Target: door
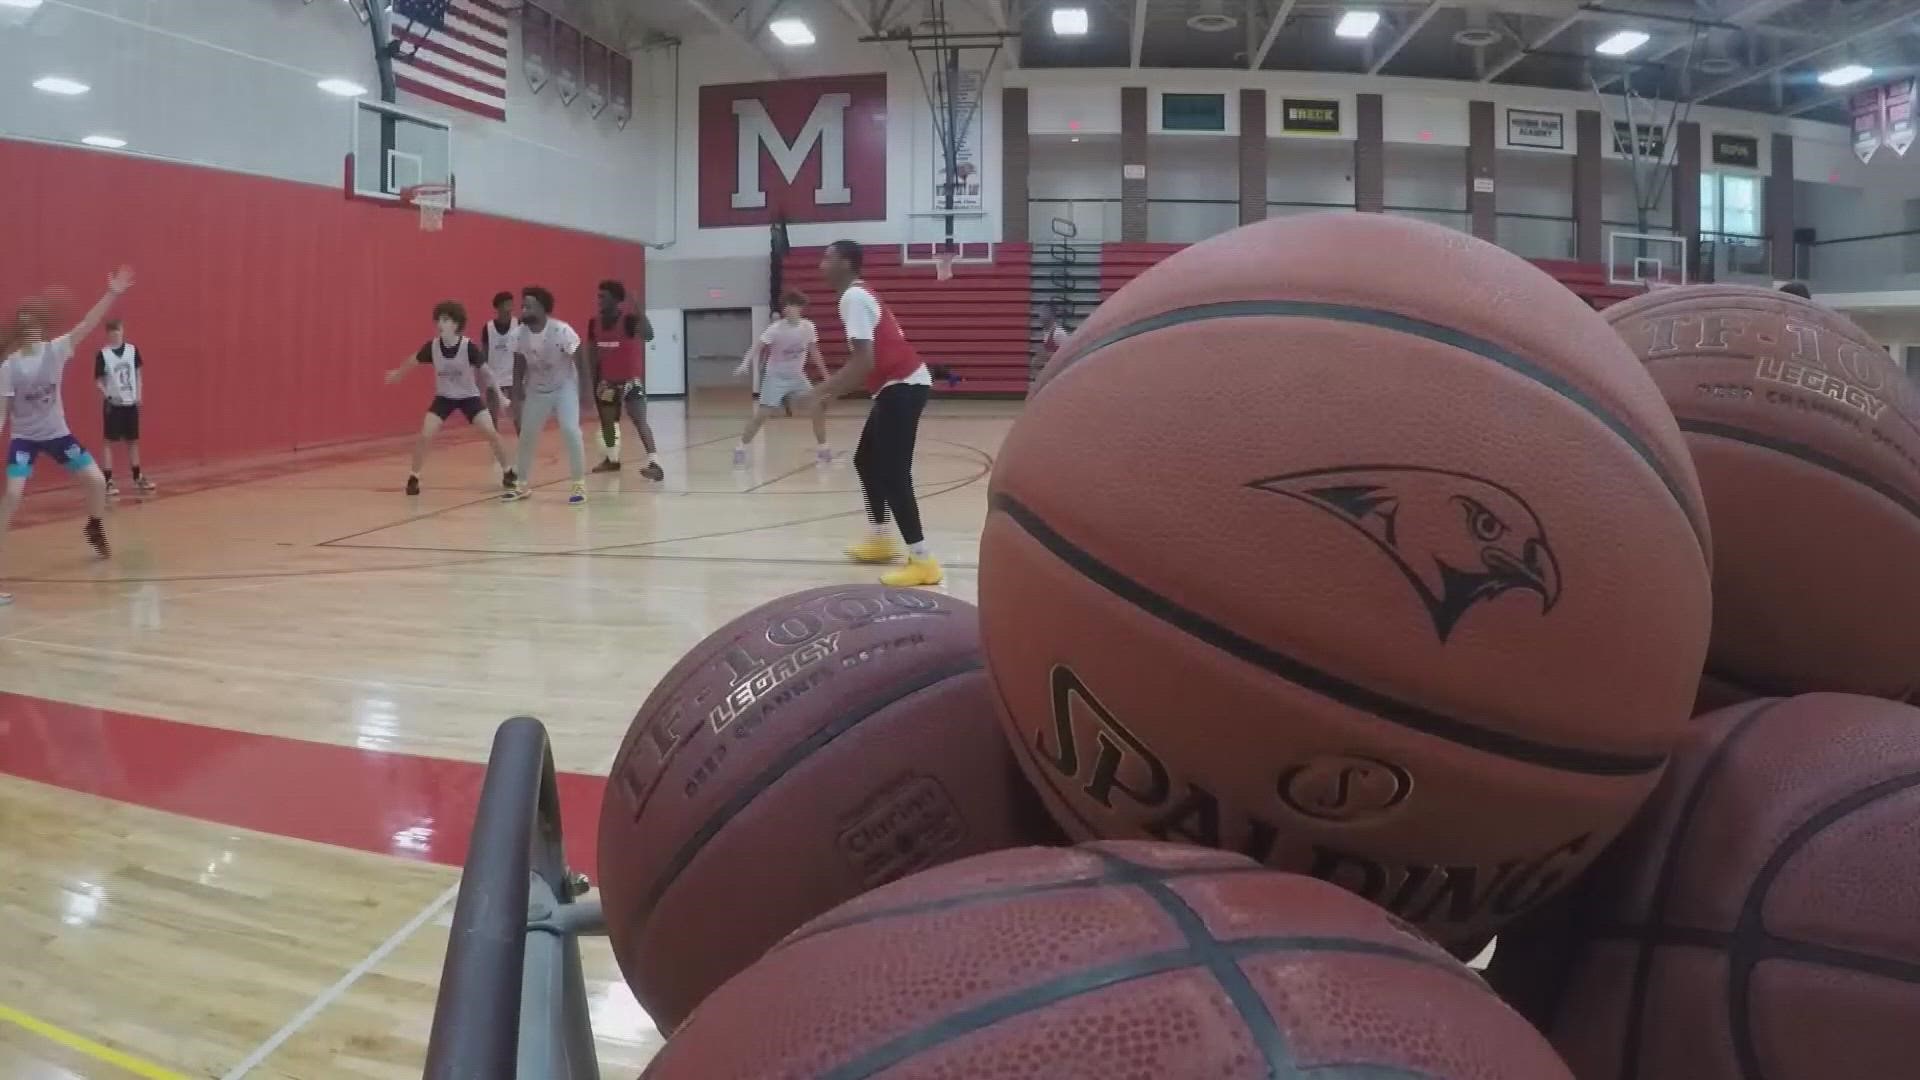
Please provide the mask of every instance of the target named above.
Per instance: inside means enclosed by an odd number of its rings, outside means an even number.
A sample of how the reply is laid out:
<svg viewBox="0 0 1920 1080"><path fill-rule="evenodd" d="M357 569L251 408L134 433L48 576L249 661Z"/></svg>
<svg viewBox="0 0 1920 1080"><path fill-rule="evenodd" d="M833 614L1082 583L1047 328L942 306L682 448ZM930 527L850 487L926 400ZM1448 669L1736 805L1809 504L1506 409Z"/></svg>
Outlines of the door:
<svg viewBox="0 0 1920 1080"><path fill-rule="evenodd" d="M753 343L752 312L747 308L687 310L685 332L688 382L694 391L723 388L735 384L734 370Z"/></svg>
<svg viewBox="0 0 1920 1080"><path fill-rule="evenodd" d="M681 309L651 309L645 314L654 332L653 340L646 345L646 384L649 397L676 396L685 395L687 387L687 374L684 315Z"/></svg>

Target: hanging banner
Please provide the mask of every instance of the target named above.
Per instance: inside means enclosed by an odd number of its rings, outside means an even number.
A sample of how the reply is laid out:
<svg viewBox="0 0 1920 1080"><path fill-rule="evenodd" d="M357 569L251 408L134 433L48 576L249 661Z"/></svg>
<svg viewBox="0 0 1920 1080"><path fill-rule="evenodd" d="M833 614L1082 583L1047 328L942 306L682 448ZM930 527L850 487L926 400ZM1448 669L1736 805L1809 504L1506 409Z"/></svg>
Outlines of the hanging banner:
<svg viewBox="0 0 1920 1080"><path fill-rule="evenodd" d="M985 73L977 70L954 70L950 87L951 108L933 115L932 208L939 209L979 210L984 208L984 179L980 168L983 133L983 111L981 106ZM949 205L947 185L949 166L953 174L952 200ZM950 132L953 144L950 162L943 141Z"/></svg>
<svg viewBox="0 0 1920 1080"><path fill-rule="evenodd" d="M557 16L553 21L553 61L554 79L563 105L569 105L578 95L582 87L581 71L582 59L582 38L579 30Z"/></svg>
<svg viewBox="0 0 1920 1080"><path fill-rule="evenodd" d="M1636 156L1658 162L1664 161L1666 150L1666 130L1664 125L1650 124L1635 124L1622 120L1615 120L1613 126L1613 147L1616 154L1631 158Z"/></svg>
<svg viewBox="0 0 1920 1080"><path fill-rule="evenodd" d="M551 14L541 6L528 0L521 10L523 70L532 91L537 94L547 83L551 69L553 19Z"/></svg>
<svg viewBox="0 0 1920 1080"><path fill-rule="evenodd" d="M619 50L612 50L609 59L609 83L608 96L611 114L619 129L624 129L631 119L633 70L631 58Z"/></svg>
<svg viewBox="0 0 1920 1080"><path fill-rule="evenodd" d="M1885 143L1899 155L1903 157L1915 140L1915 119L1916 79L1911 77L1891 84L1884 89Z"/></svg>
<svg viewBox="0 0 1920 1080"><path fill-rule="evenodd" d="M590 38L585 41L583 56L585 93L588 115L597 118L606 106L608 98L607 85L609 74L609 50L607 46L596 40Z"/></svg>
<svg viewBox="0 0 1920 1080"><path fill-rule="evenodd" d="M1850 109L1852 116L1852 140L1855 154L1863 164L1868 162L1883 143L1884 113L1884 94L1881 87L1855 93L1850 100Z"/></svg>
<svg viewBox="0 0 1920 1080"><path fill-rule="evenodd" d="M1560 150L1565 148L1564 114L1560 112L1540 111L1508 108L1507 113L1507 145L1511 147Z"/></svg>

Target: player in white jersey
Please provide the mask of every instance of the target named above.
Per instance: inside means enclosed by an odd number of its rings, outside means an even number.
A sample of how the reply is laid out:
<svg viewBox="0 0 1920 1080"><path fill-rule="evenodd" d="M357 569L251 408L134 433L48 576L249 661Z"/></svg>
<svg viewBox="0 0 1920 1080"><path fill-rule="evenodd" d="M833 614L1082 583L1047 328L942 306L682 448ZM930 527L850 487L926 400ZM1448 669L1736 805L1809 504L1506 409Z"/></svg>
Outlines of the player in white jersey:
<svg viewBox="0 0 1920 1080"><path fill-rule="evenodd" d="M448 418L457 410L484 436L503 474L502 485L511 491L517 478L490 414L486 411L483 387L491 387L486 358L479 347L462 334L468 320L463 304L448 299L435 305L433 312L438 335L385 375L389 384L396 383L416 366L431 366L435 376L435 395L428 408L414 447L406 491L409 496L420 494L419 475L432 439Z"/></svg>
<svg viewBox="0 0 1920 1080"><path fill-rule="evenodd" d="M522 380L517 377L515 356L511 344L512 334L519 324L513 314L513 293L503 291L495 294L491 301L495 316L482 327L482 344L487 356L487 365L494 387L488 395L488 406L497 430L504 431L508 421L512 422L514 430L518 434L522 411Z"/></svg>
<svg viewBox="0 0 1920 1080"><path fill-rule="evenodd" d="M824 361L819 349L816 325L804 317L807 300L804 294L791 289L781 296L781 318L770 324L736 370L736 377L748 374L757 362L763 363L756 404L732 456L735 468L745 467L750 444L766 420L777 415L792 415L789 399L812 388L808 373L809 365L817 367L823 380L826 376ZM811 421L816 442L816 462L822 464L831 463L832 455L826 439L824 411L813 411Z"/></svg>
<svg viewBox="0 0 1920 1080"><path fill-rule="evenodd" d="M126 339L122 320L110 319L104 323L108 344L95 355L94 380L103 397L103 440L101 462L108 497L117 497L120 493L113 476L113 447L116 442L124 444L129 459L134 486L140 493L153 493L157 485L143 473L139 444L144 372L144 355Z"/></svg>
<svg viewBox="0 0 1920 1080"><path fill-rule="evenodd" d="M117 298L133 285L133 270L123 266L109 277L107 292L68 333L51 339L45 337L53 320L53 303L40 297L26 302L16 311L10 325L0 327L0 364L5 367L11 395L6 399L14 430L8 445L4 496L0 496L0 535L19 506L36 457L46 455L80 478L85 489L89 516L82 533L101 559L111 556L101 520L106 508L105 479L92 457L74 438L67 423L61 398L61 380L75 345L100 325ZM0 592L0 603L11 603L11 597Z"/></svg>
<svg viewBox="0 0 1920 1080"><path fill-rule="evenodd" d="M501 497L507 502L529 498L528 480L537 439L548 418L555 418L568 459L571 483L568 504L579 505L586 503L584 449L579 420L581 339L572 326L551 317L554 301L551 293L541 286L523 288L521 325L513 331L512 348L525 363L526 385L518 449L518 482Z"/></svg>

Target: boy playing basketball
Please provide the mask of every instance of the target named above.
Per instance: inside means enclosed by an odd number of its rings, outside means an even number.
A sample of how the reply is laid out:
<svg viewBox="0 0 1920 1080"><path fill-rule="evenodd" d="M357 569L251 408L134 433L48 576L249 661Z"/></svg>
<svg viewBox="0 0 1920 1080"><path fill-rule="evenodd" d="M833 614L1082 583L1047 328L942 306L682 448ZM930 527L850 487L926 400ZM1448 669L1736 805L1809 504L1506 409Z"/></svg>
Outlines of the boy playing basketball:
<svg viewBox="0 0 1920 1080"><path fill-rule="evenodd" d="M98 327L119 296L133 286L132 268L122 267L110 275L107 292L68 333L48 340L46 334L53 314L50 302L36 298L20 306L10 326L0 328L0 366L4 366L12 396L7 399L14 432L8 446L4 495L0 497L0 535L4 532L21 500L36 458L44 454L81 479L86 491L88 518L82 534L101 559L111 556L101 519L106 507L106 480L88 452L74 439L66 420L61 395L61 380L75 345ZM11 602L12 597L0 592L0 604Z"/></svg>
<svg viewBox="0 0 1920 1080"><path fill-rule="evenodd" d="M485 354L463 334L468 317L462 304L447 299L435 305L433 312L438 334L385 376L389 384L398 382L410 369L422 365L431 366L435 376L435 394L427 409L415 444L405 492L411 497L420 494L419 474L432 440L446 420L456 411L481 431L503 473L502 484L511 491L517 479L492 418L486 409L483 387L492 388Z"/></svg>
<svg viewBox="0 0 1920 1080"><path fill-rule="evenodd" d="M538 436L549 418L555 418L568 459L571 483L568 501L572 506L586 503L584 483L584 451L579 420L579 374L577 366L581 340L571 326L551 317L554 302L551 292L537 285L523 289L521 321L510 340L514 353L525 362L526 386L519 439L517 481L502 497L505 502L529 498L528 480Z"/></svg>
<svg viewBox="0 0 1920 1080"><path fill-rule="evenodd" d="M506 422L510 419L517 434L521 415L521 381L515 375L516 360L511 345L511 336L518 323L513 317L513 293L503 291L495 294L491 301L494 312L494 318L483 326L482 344L487 354L487 367L493 385L487 399L496 430L503 430Z"/></svg>
<svg viewBox="0 0 1920 1080"><path fill-rule="evenodd" d="M135 488L142 493L153 493L157 486L143 474L139 448L140 430L140 406L144 357L125 337L122 320L114 319L104 322L108 345L97 353L94 366L95 381L103 396L104 406L102 469L108 497L121 494L113 478L113 446L117 442L125 445Z"/></svg>
<svg viewBox="0 0 1920 1080"><path fill-rule="evenodd" d="M814 323L802 316L807 302L804 294L792 289L781 295L781 318L770 324L736 371L736 376L749 373L756 361L764 362L757 402L733 454L733 466L746 467L748 447L766 420L780 413L791 415L789 397L807 392L812 386L808 376L808 365L817 365L823 380L827 374L817 343L818 337ZM826 441L824 410L813 411L811 419L816 442L816 463L830 464L832 455Z"/></svg>
<svg viewBox="0 0 1920 1080"><path fill-rule="evenodd" d="M821 413L836 396L864 384L872 395L872 405L853 458L865 498L870 527L870 536L848 547L847 554L857 562L890 563L900 550L886 530L890 514L908 548L908 565L882 574L881 582L891 587L931 586L943 582L943 571L925 544L911 473L918 423L930 395L932 375L902 331L892 313L859 278L864 254L858 242L840 239L827 247L820 268L831 286L840 293L840 314L849 342L849 357L840 370L794 400L793 407Z"/></svg>
<svg viewBox="0 0 1920 1080"><path fill-rule="evenodd" d="M646 416L647 401L644 385L645 343L652 340L652 330L646 319L621 310L627 294L622 282L607 279L598 286L598 313L591 321L587 342L589 369L594 375L596 409L605 450L605 460L595 467L595 472L619 472L619 424L623 410L634 426L649 458L640 473L654 482L664 480L664 472L658 462L656 442Z"/></svg>

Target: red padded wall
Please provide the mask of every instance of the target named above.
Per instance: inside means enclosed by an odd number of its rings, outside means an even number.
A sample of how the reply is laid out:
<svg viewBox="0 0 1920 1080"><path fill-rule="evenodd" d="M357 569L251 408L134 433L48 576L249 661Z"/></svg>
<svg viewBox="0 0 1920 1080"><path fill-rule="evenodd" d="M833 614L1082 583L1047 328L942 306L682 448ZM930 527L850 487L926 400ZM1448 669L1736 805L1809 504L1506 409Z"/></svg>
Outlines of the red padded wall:
<svg viewBox="0 0 1920 1080"><path fill-rule="evenodd" d="M467 212L449 214L444 233L422 233L412 212L344 199L340 190L111 154L0 139L0 163L12 209L0 221L0 306L54 283L70 288L79 307L97 300L112 265L133 263L139 283L117 308L132 340L148 357L142 456L154 467L402 433L414 428L432 392L431 379L418 373L396 388L385 385L380 375L432 334L430 307L444 297L466 304L476 333L492 293L540 283L555 292L559 317L582 327L592 308L597 280L619 277L633 296L644 296L644 248L638 243ZM96 446L102 417L91 377L91 355L103 343L98 333L81 347L64 388L69 418L82 440Z"/></svg>

